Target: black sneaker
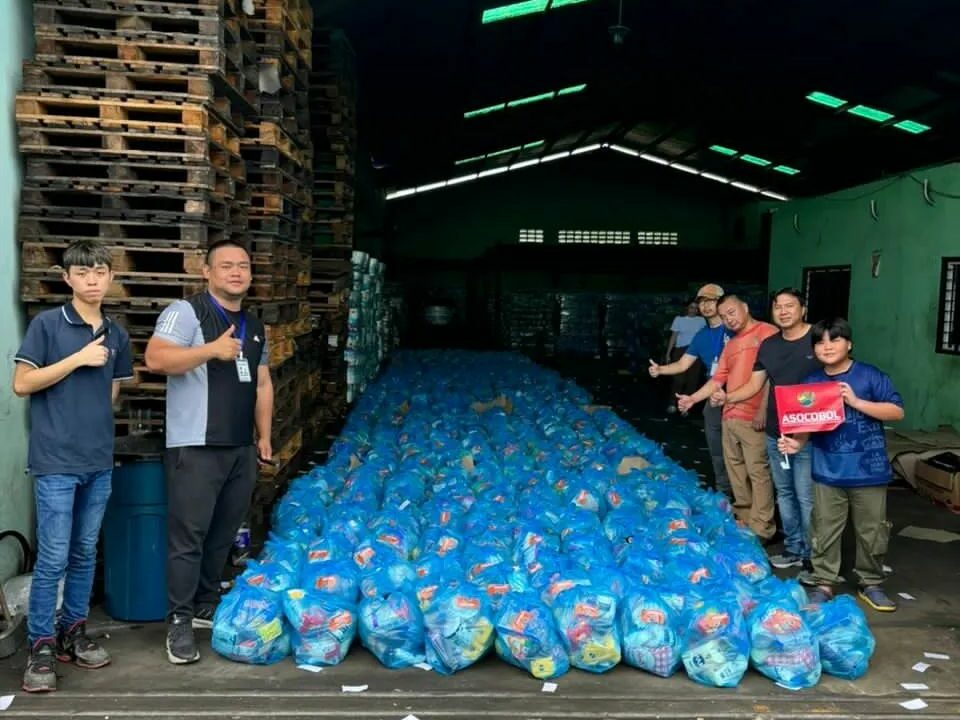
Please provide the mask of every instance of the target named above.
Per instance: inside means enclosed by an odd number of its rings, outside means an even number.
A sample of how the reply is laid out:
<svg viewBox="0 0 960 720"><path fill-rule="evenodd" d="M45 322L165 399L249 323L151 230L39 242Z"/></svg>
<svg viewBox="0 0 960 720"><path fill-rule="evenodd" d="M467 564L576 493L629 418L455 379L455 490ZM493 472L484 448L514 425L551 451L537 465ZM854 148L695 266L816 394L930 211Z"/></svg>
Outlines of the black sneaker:
<svg viewBox="0 0 960 720"><path fill-rule="evenodd" d="M192 627L195 629L211 629L213 626L213 620L216 610L215 606L199 606L195 611L192 621Z"/></svg>
<svg viewBox="0 0 960 720"><path fill-rule="evenodd" d="M166 649L169 662L176 664L189 664L199 660L200 654L195 643L191 617L187 615L176 614L169 620L166 641Z"/></svg>
<svg viewBox="0 0 960 720"><path fill-rule="evenodd" d="M41 639L36 642L32 648L26 669L23 676L22 689L28 693L54 692L57 684L55 642L51 639Z"/></svg>
<svg viewBox="0 0 960 720"><path fill-rule="evenodd" d="M801 566L803 562L802 558L787 552L785 552L769 556L769 562L774 568L783 569Z"/></svg>
<svg viewBox="0 0 960 720"><path fill-rule="evenodd" d="M108 652L96 642L86 635L86 621L79 621L66 630L61 629L57 638L57 659L63 662L74 662L78 667L86 669L98 669L110 664L111 658Z"/></svg>

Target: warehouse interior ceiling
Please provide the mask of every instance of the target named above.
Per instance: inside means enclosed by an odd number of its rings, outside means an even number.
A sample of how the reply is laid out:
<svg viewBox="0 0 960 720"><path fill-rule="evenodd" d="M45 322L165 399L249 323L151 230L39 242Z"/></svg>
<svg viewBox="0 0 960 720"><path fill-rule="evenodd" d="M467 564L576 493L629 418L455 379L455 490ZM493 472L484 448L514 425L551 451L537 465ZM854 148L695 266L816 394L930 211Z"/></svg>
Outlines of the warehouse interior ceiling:
<svg viewBox="0 0 960 720"><path fill-rule="evenodd" d="M471 172L480 172L595 143L613 144L789 197L816 195L959 157L960 144L960 56L953 35L960 13L955 0L912 0L782 3L765 0L622 0L622 43L615 42L619 0L315 0L317 24L343 28L357 55L360 87L359 130L384 188L416 187Z"/></svg>

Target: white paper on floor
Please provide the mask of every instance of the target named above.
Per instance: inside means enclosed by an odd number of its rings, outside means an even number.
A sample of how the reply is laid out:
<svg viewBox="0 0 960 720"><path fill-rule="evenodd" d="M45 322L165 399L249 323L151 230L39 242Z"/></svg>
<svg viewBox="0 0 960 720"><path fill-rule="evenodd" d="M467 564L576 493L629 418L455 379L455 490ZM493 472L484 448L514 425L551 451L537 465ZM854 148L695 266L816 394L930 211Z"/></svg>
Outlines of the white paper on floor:
<svg viewBox="0 0 960 720"><path fill-rule="evenodd" d="M420 720L417 716L412 714L409 714L402 719L403 720Z"/></svg>
<svg viewBox="0 0 960 720"><path fill-rule="evenodd" d="M924 652L924 657L928 659L943 660L949 660L951 656L944 654L940 653L928 652Z"/></svg>
<svg viewBox="0 0 960 720"><path fill-rule="evenodd" d="M900 595L898 596L905 600L916 600L916 598L910 594L905 592L901 592L897 594Z"/></svg>
<svg viewBox="0 0 960 720"><path fill-rule="evenodd" d="M324 669L320 666L315 666L304 664L296 665L297 669L314 673L320 672Z"/></svg>
<svg viewBox="0 0 960 720"><path fill-rule="evenodd" d="M883 568L884 573L888 575L893 573L893 569L891 566L887 565L884 564L882 570Z"/></svg>
<svg viewBox="0 0 960 720"><path fill-rule="evenodd" d="M908 526L899 532L899 536L914 539L943 543L948 543L960 540L960 534L954 533L939 529L912 526Z"/></svg>
<svg viewBox="0 0 960 720"><path fill-rule="evenodd" d="M558 686L556 683L550 682L544 682L542 688L542 692L547 693L553 693L557 690Z"/></svg>
<svg viewBox="0 0 960 720"><path fill-rule="evenodd" d="M15 697L14 695L7 695L3 696L0 696L0 711L4 711L8 709L14 701Z"/></svg>
<svg viewBox="0 0 960 720"><path fill-rule="evenodd" d="M432 671L432 666L425 662L421 662L416 664L413 666L422 670L427 671Z"/></svg>
<svg viewBox="0 0 960 720"><path fill-rule="evenodd" d="M900 705L904 708L910 710L919 710L928 707L926 703L921 699L914 699L907 701L901 702Z"/></svg>
<svg viewBox="0 0 960 720"><path fill-rule="evenodd" d="M353 685L342 685L342 693L361 693L367 690L369 686L365 684L366 685L351 686Z"/></svg>
<svg viewBox="0 0 960 720"><path fill-rule="evenodd" d="M914 670L921 673L925 672L930 666L929 664L921 662L917 662L912 668Z"/></svg>
<svg viewBox="0 0 960 720"><path fill-rule="evenodd" d="M929 690L928 684L920 683L900 683L901 687L905 690L912 691L918 691Z"/></svg>

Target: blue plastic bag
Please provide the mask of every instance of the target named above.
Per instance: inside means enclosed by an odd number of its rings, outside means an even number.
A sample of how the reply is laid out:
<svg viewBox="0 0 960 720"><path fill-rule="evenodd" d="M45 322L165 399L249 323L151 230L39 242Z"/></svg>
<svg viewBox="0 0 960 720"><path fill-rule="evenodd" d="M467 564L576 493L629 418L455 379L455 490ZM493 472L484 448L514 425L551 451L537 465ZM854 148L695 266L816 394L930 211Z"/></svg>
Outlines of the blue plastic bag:
<svg viewBox="0 0 960 720"><path fill-rule="evenodd" d="M467 584L457 589L448 589L439 594L424 615L426 655L427 661L437 673L448 675L472 665L492 647L494 626L491 617L492 611L485 595Z"/></svg>
<svg viewBox="0 0 960 720"><path fill-rule="evenodd" d="M294 659L299 664L322 666L338 665L346 656L357 631L357 618L355 605L334 595L295 588L287 591L283 599L284 614L291 629L291 637Z"/></svg>
<svg viewBox="0 0 960 720"><path fill-rule="evenodd" d="M285 624L281 595L245 584L239 584L223 597L215 612L211 645L216 652L227 659L250 664L270 664L278 662L290 654L291 646L289 629Z"/></svg>
<svg viewBox="0 0 960 720"><path fill-rule="evenodd" d="M359 574L353 562L349 560L310 564L305 565L301 574L301 582L298 587L313 592L327 593L338 597L349 603L356 604L359 597Z"/></svg>
<svg viewBox="0 0 960 720"><path fill-rule="evenodd" d="M591 672L598 673L606 672L616 666L621 660L621 639L616 621L617 611L617 597L608 591L588 585L579 585L556 596L552 604L553 615L572 666Z"/></svg>
<svg viewBox="0 0 960 720"><path fill-rule="evenodd" d="M850 595L839 595L832 601L817 605L808 604L803 607L804 618L816 637L823 671L831 675L849 680L855 680L865 675L876 646L876 641L868 626L865 615Z"/></svg>
<svg viewBox="0 0 960 720"><path fill-rule="evenodd" d="M504 599L497 617L494 647L501 658L512 665L522 668L535 677L543 680L559 677L571 668L550 609L533 593L510 593Z"/></svg>
<svg viewBox="0 0 960 720"><path fill-rule="evenodd" d="M661 677L669 677L681 666L682 642L679 626L680 622L677 613L661 598L657 587L634 587L627 592L619 611L619 624L622 640L623 658L626 663Z"/></svg>
<svg viewBox="0 0 960 720"><path fill-rule="evenodd" d="M700 684L715 687L737 687L747 669L750 649L749 637L742 613L738 605L724 602L707 602L694 609L685 611L684 651L682 655L683 664L689 677Z"/></svg>
<svg viewBox="0 0 960 720"><path fill-rule="evenodd" d="M751 644L751 662L756 669L782 687L792 690L808 688L816 685L821 675L821 667L818 644L815 637L803 619L799 607L791 601L777 599L759 604L751 614L748 620Z"/></svg>
<svg viewBox="0 0 960 720"><path fill-rule="evenodd" d="M424 630L423 617L415 601L405 593L392 593L384 597L379 597L364 599L359 606L359 630L362 643L384 666L393 669L411 666L425 661Z"/></svg>

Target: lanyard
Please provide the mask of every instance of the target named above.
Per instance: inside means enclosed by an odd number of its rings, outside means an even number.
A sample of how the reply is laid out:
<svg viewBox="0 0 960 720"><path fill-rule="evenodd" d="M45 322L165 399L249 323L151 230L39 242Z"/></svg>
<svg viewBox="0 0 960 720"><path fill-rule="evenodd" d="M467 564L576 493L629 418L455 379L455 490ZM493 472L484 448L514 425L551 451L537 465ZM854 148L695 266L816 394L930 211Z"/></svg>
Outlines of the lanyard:
<svg viewBox="0 0 960 720"><path fill-rule="evenodd" d="M715 349L712 361L716 362L721 354L725 345L726 335L726 331L721 324L719 327L721 331L717 333L718 337L714 344Z"/></svg>
<svg viewBox="0 0 960 720"><path fill-rule="evenodd" d="M227 327L236 324L228 316L225 310L214 297L212 294L208 293L211 303L225 322ZM245 313L241 310L239 319L236 323L238 331L234 334L241 343L241 349L245 338L246 320Z"/></svg>

